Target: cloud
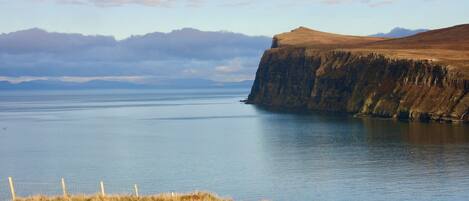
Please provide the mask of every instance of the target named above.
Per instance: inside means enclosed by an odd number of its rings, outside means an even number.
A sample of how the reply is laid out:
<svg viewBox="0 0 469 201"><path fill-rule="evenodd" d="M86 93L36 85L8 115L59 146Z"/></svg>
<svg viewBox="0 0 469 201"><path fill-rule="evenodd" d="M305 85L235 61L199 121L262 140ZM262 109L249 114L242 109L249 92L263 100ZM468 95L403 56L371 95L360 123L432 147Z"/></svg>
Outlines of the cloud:
<svg viewBox="0 0 469 201"><path fill-rule="evenodd" d="M187 68L189 69L183 69L182 72L184 75L190 75L188 76L192 75L196 75L200 72L196 69L192 68Z"/></svg>
<svg viewBox="0 0 469 201"><path fill-rule="evenodd" d="M388 4L391 4L399 0L320 0L321 3L333 5L337 4L352 3L358 3L365 4L371 7L375 7Z"/></svg>
<svg viewBox="0 0 469 201"><path fill-rule="evenodd" d="M242 0L238 1L234 1L224 2L220 4L219 5L219 6L226 7L237 7L248 6L253 4L253 1L245 0Z"/></svg>
<svg viewBox="0 0 469 201"><path fill-rule="evenodd" d="M46 77L42 77L26 76L12 77L4 76L0 76L0 81L6 81L11 83L16 84L24 82L34 81L39 80L47 80L50 78Z"/></svg>
<svg viewBox="0 0 469 201"><path fill-rule="evenodd" d="M86 5L91 5L99 7L113 7L129 5L136 5L156 7L168 7L173 5L179 3L183 4L187 6L193 7L197 6L201 4L203 0L29 0L36 2L53 2L61 4L65 4Z"/></svg>
<svg viewBox="0 0 469 201"><path fill-rule="evenodd" d="M188 7L198 7L209 4L215 4L222 7L238 7L249 6L257 4L269 4L279 6L294 5L298 6L302 6L306 4L317 3L331 5L335 5L349 3L356 3L363 4L367 5L371 7L375 7L393 3L399 0L299 0L286 2L282 0L262 0L258 1L242 0L221 1L217 1L213 2L205 0L28 0L26 1L43 2L54 2L62 4L89 5L99 7L114 7L130 5L137 5L155 7L171 7L175 5L180 5ZM422 0L425 1L430 1L428 0Z"/></svg>
<svg viewBox="0 0 469 201"><path fill-rule="evenodd" d="M222 74L228 74L238 72L242 70L242 66L241 62L239 58L236 58L236 59L229 61L228 65L224 65L216 66L215 69L216 72Z"/></svg>
<svg viewBox="0 0 469 201"><path fill-rule="evenodd" d="M238 57L226 61L218 65L213 68L214 73L212 76L212 80L225 81L235 81L252 80L255 73L257 69L259 59L254 59Z"/></svg>

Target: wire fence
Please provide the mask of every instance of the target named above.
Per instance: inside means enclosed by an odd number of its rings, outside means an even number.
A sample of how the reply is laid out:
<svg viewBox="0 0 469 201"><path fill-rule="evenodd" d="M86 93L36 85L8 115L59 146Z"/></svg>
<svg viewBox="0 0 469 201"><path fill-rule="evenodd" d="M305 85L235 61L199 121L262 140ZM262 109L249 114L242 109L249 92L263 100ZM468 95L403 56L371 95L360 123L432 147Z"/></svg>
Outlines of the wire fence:
<svg viewBox="0 0 469 201"><path fill-rule="evenodd" d="M27 197L37 195L56 196L79 195L92 195L96 194L103 195L126 195L139 196L139 188L137 184L124 185L120 184L106 183L102 181L92 182L79 182L67 181L64 179L58 179L57 182L31 182L18 180L17 181L10 177L8 180L1 179L0 186L0 201L10 201L20 197Z"/></svg>
<svg viewBox="0 0 469 201"><path fill-rule="evenodd" d="M7 198L11 198L9 189L8 184L7 182L2 180L0 183L0 201L4 201L9 199Z"/></svg>

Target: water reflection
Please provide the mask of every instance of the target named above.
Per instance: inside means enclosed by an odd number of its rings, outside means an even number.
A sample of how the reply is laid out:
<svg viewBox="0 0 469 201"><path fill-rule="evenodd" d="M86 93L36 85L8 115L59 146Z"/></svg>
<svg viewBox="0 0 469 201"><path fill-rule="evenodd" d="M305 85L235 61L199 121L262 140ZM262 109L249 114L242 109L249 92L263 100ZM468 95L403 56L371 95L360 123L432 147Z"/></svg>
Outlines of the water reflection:
<svg viewBox="0 0 469 201"><path fill-rule="evenodd" d="M469 143L469 135L468 130L469 126L464 124L431 123L409 122L402 122L394 120L387 120L367 118L362 118L361 121L363 123L366 133L372 139L394 138L403 142L414 144L431 145L465 144Z"/></svg>
<svg viewBox="0 0 469 201"><path fill-rule="evenodd" d="M461 124L414 123L368 118L354 118L349 116L329 114L299 114L266 110L258 107L257 112L266 116L258 119L262 135L264 152L266 153L270 174L275 175L285 185L294 185L301 181L302 186L295 186L290 193L301 192L311 192L311 197L300 197L304 200L317 199L334 200L386 200L391 197L396 200L432 200L436 197L440 197L444 200L458 200L465 196L462 192L469 186L469 126Z"/></svg>
<svg viewBox="0 0 469 201"><path fill-rule="evenodd" d="M256 111L260 114L269 116L269 118L263 118L261 124L274 124L267 127L276 127L272 130L277 130L281 131L290 127L296 128L294 134L304 137L311 137L312 133L307 134L308 131L315 133L314 138L325 136L322 134L334 132L334 140L344 141L348 142L387 143L391 142L427 145L469 144L469 124L455 123L456 124L440 123L435 123L407 122L389 119L371 118L367 117L357 118L347 114L335 114L319 112L295 111L273 110L260 107L255 107Z"/></svg>
<svg viewBox="0 0 469 201"><path fill-rule="evenodd" d="M469 160L468 125L424 124L375 119L362 119L340 114L327 114L303 112L296 113L277 111L268 111L238 102L248 92L202 90L190 91L157 91L49 92L34 94L24 92L6 93L0 96L0 126L0 153L0 180L12 175L15 179L18 191L21 195L38 194L37 188L24 186L21 182L40 182L55 183L57 178L64 177L75 187L71 192L92 193L99 178L106 181L108 191L123 193L129 184L138 183L143 194L172 191L183 192L199 189L213 191L236 200L341 200L345 201L410 200L431 200L448 201L466 199L469 186ZM5 183L0 181L0 200L9 196L2 191ZM57 193L53 188L50 193Z"/></svg>

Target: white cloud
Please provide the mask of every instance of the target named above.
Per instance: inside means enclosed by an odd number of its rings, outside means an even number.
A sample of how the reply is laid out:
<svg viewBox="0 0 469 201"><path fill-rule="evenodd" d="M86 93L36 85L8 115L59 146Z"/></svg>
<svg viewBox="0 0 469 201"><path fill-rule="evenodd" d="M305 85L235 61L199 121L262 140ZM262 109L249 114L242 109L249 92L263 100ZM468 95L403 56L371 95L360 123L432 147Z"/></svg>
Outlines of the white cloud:
<svg viewBox="0 0 469 201"><path fill-rule="evenodd" d="M66 82L70 82L83 83L96 80L107 81L116 81L131 82L136 83L143 82L146 78L147 80L147 76L96 76L86 77L68 76L65 76L56 78L55 79ZM54 78L50 78L48 79L52 79Z"/></svg>
<svg viewBox="0 0 469 201"><path fill-rule="evenodd" d="M6 81L11 83L16 84L24 82L34 81L39 80L48 80L48 78L46 77L42 77L26 76L12 77L4 76L0 76L0 81Z"/></svg>
<svg viewBox="0 0 469 201"><path fill-rule="evenodd" d="M100 7L113 7L129 5L138 5L156 7L170 7L176 4L183 5L189 7L198 7L209 3L207 0L30 0L28 1L43 2L53 2L65 4L90 5ZM282 0L267 0L260 1L242 0L232 0L228 1L220 1L216 3L220 6L225 7L250 6L257 3L262 2L280 6L291 5L303 5L312 3L316 3L332 5L351 3L356 3L363 4L367 5L371 7L375 7L393 3L400 0L299 0L286 2ZM429 1L427 0L421 0L424 1Z"/></svg>
<svg viewBox="0 0 469 201"><path fill-rule="evenodd" d="M390 4L395 2L399 0L318 0L322 3L329 4L335 4L354 3L360 3L365 4L372 7L375 7L387 4Z"/></svg>
<svg viewBox="0 0 469 201"><path fill-rule="evenodd" d="M269 3L276 5L283 6L302 6L314 4L332 5L353 4L359 4L368 6L373 7L381 6L382 5L391 4L402 0L302 0L290 1L286 2L281 0L272 0ZM245 1L239 0L238 4L239 3L243 3ZM419 0L422 1L432 1L430 0Z"/></svg>
<svg viewBox="0 0 469 201"><path fill-rule="evenodd" d="M41 2L54 2L62 4L66 4L87 5L91 5L99 7L112 7L128 5L137 5L157 7L167 7L172 5L176 3L181 3L187 6L197 6L201 4L202 0L32 0L30 1Z"/></svg>
<svg viewBox="0 0 469 201"><path fill-rule="evenodd" d="M184 74L189 75L195 75L199 72L198 70L193 68L188 68L190 69L185 69L181 72Z"/></svg>
<svg viewBox="0 0 469 201"><path fill-rule="evenodd" d="M242 70L242 65L240 59L234 59L230 61L229 62L227 65L223 65L217 66L215 67L215 71L220 74L227 74L239 72Z"/></svg>
<svg viewBox="0 0 469 201"><path fill-rule="evenodd" d="M255 75L256 69L257 69L258 59L253 59L247 58L237 57L232 59L225 61L213 67L213 73L209 75L210 79L213 80L225 82L237 82L247 80L253 80Z"/></svg>

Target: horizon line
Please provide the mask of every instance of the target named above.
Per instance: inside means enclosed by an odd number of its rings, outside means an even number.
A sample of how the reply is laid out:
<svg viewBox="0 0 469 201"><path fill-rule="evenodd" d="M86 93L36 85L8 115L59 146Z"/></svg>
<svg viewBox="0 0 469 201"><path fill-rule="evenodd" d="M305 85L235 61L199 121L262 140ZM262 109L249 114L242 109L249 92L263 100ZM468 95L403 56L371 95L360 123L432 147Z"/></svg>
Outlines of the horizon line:
<svg viewBox="0 0 469 201"><path fill-rule="evenodd" d="M173 29L170 31L160 31L156 30L141 34L133 34L123 37L118 37L115 35L109 35L96 33L96 34L89 33L71 32L54 30L50 30L45 28L37 27L27 28L21 29L14 31L5 32L1 32L0 35L12 34L17 32L33 30L38 30L43 31L47 33L68 34L79 34L85 36L94 36L111 37L115 39L116 41L120 41L128 39L134 37L144 36L150 34L157 33L170 34L177 31L189 30L193 30L201 32L206 32L206 33L210 32L215 33L224 33L239 34L250 37L263 37L272 38L278 34L287 33L294 30L294 29L275 34L271 36L265 35L252 35L245 33L228 30L205 30L197 28L191 27L184 27ZM397 28L408 30L436 30L423 27L415 29L402 27L403 26L395 26L387 31L383 31L375 33L370 33L366 35L352 35L355 36L369 36L373 35L378 34L388 33ZM345 35L349 35L351 34L346 33L330 32L316 29L305 26L299 26L296 28L304 27L313 30L320 31L328 33L340 34ZM453 25L437 28L435 29L446 28L460 25L464 25L462 24Z"/></svg>

